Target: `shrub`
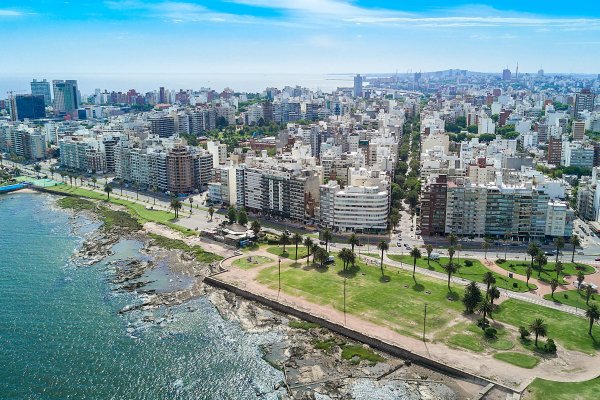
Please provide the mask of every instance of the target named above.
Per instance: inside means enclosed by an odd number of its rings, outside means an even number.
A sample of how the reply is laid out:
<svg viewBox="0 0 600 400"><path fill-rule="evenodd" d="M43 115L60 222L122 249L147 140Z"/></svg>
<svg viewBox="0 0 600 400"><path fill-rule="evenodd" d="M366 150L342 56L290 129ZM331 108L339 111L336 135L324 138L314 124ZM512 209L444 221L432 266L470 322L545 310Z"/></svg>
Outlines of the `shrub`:
<svg viewBox="0 0 600 400"><path fill-rule="evenodd" d="M553 341L554 340L549 338L546 343L544 347L544 348L547 353L554 354L556 353L557 349L555 342Z"/></svg>
<svg viewBox="0 0 600 400"><path fill-rule="evenodd" d="M486 337L488 338L492 338L496 337L497 331L496 329L491 327L487 327L484 332Z"/></svg>
<svg viewBox="0 0 600 400"><path fill-rule="evenodd" d="M504 259L497 259L496 262L498 264L502 264L507 261Z"/></svg>
<svg viewBox="0 0 600 400"><path fill-rule="evenodd" d="M563 295L565 299L568 299L569 297L567 293L566 293Z"/></svg>
<svg viewBox="0 0 600 400"><path fill-rule="evenodd" d="M465 259L464 264L466 267L470 267L473 266L473 261L471 260L466 260Z"/></svg>
<svg viewBox="0 0 600 400"><path fill-rule="evenodd" d="M519 329L519 331L521 339L525 339L529 337L531 334L529 330L525 327L524 326L520 326Z"/></svg>
<svg viewBox="0 0 600 400"><path fill-rule="evenodd" d="M517 282L513 282L512 286L514 287L512 288L518 288L518 283Z"/></svg>
<svg viewBox="0 0 600 400"><path fill-rule="evenodd" d="M489 321L485 318L479 318L477 322L477 326L484 330L488 327L489 327Z"/></svg>

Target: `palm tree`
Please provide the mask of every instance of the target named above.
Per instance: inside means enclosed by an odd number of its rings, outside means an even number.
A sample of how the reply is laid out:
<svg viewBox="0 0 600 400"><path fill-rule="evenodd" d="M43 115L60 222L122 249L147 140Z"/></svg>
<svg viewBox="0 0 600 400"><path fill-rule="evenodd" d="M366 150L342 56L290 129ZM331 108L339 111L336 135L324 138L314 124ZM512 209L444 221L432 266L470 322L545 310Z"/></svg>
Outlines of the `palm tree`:
<svg viewBox="0 0 600 400"><path fill-rule="evenodd" d="M484 258L487 260L487 253L490 246L489 238L485 237L482 246L484 250L485 254Z"/></svg>
<svg viewBox="0 0 600 400"><path fill-rule="evenodd" d="M570 262L574 263L574 257L576 249L577 246L578 248L581 244L581 240L577 235L573 235L570 241L571 241L572 247L572 261Z"/></svg>
<svg viewBox="0 0 600 400"><path fill-rule="evenodd" d="M560 274L564 271L564 267L561 261L559 261L555 264L556 276L556 280L558 281Z"/></svg>
<svg viewBox="0 0 600 400"><path fill-rule="evenodd" d="M313 263L314 264L317 258L318 249L320 248L319 244L314 242L312 242L311 247L312 245Z"/></svg>
<svg viewBox="0 0 600 400"><path fill-rule="evenodd" d="M120 178L122 179L119 179L118 181L120 188L120 195L122 198L123 194L123 189L124 183L124 179Z"/></svg>
<svg viewBox="0 0 600 400"><path fill-rule="evenodd" d="M65 181L65 177L67 176L66 172L62 171L61 170L60 175L64 184Z"/></svg>
<svg viewBox="0 0 600 400"><path fill-rule="evenodd" d="M329 256L329 254L324 248L320 247L319 247L317 251L317 258L319 261L321 269L322 268L324 268L326 262Z"/></svg>
<svg viewBox="0 0 600 400"><path fill-rule="evenodd" d="M486 290L486 294L489 295L489 293L491 285L496 283L496 279L494 275L491 271L486 271L488 272L484 273L482 281L487 285Z"/></svg>
<svg viewBox="0 0 600 400"><path fill-rule="evenodd" d="M354 233L349 237L348 242L351 246L351 250L354 255L354 250L356 245L359 245L359 240L357 236Z"/></svg>
<svg viewBox="0 0 600 400"><path fill-rule="evenodd" d="M104 187L104 191L107 195L107 199L109 202L110 198L110 194L112 191L112 187L107 184Z"/></svg>
<svg viewBox="0 0 600 400"><path fill-rule="evenodd" d="M598 321L600 318L600 310L596 304L591 304L586 312L586 316L589 320L590 321L588 334L592 336L592 329L594 322Z"/></svg>
<svg viewBox="0 0 600 400"><path fill-rule="evenodd" d="M455 248L452 246L451 245L448 249L449 259L450 263L452 263L454 254L455 254Z"/></svg>
<svg viewBox="0 0 600 400"><path fill-rule="evenodd" d="M296 233L295 232L292 238L292 241L295 245L295 261L299 260L298 259L298 246L301 242L302 244L302 237L300 234Z"/></svg>
<svg viewBox="0 0 600 400"><path fill-rule="evenodd" d="M328 245L329 243L332 239L332 234L330 230L329 229L325 229L322 233L322 240L326 241L325 242L325 250L328 251Z"/></svg>
<svg viewBox="0 0 600 400"><path fill-rule="evenodd" d="M56 168L54 167L50 167L49 169L51 176L52 179L54 179L54 175L56 172ZM1 164L1 159L0 162Z"/></svg>
<svg viewBox="0 0 600 400"><path fill-rule="evenodd" d="M170 203L170 207L174 210L175 216L175 218L178 218L179 212L179 211L182 207L182 203L175 197L172 197Z"/></svg>
<svg viewBox="0 0 600 400"><path fill-rule="evenodd" d="M589 301L594 290L592 286L588 284L587 286L586 284L586 305L590 306L589 305Z"/></svg>
<svg viewBox="0 0 600 400"><path fill-rule="evenodd" d="M378 244L377 246L378 248L381 252L381 259L380 266L382 277L384 277L383 264L383 262L384 252L388 250L389 249L389 245L388 244L385 240L381 240Z"/></svg>
<svg viewBox="0 0 600 400"><path fill-rule="evenodd" d="M255 237L258 237L259 234L261 229L261 225L259 221L255 220L251 222L251 229L254 233ZM210 213L210 210L209 211Z"/></svg>
<svg viewBox="0 0 600 400"><path fill-rule="evenodd" d="M93 188L95 189L96 187L97 179L94 175L91 179L91 180L93 184Z"/></svg>
<svg viewBox="0 0 600 400"><path fill-rule="evenodd" d="M443 266L443 268L446 272L448 277L448 288L450 292L451 290L450 283L452 275L458 271L458 267L453 263L451 262Z"/></svg>
<svg viewBox="0 0 600 400"><path fill-rule="evenodd" d="M354 255L353 253L350 249L344 248L338 253L338 257L342 260L343 264L343 271L346 271L348 266L351 261L351 258L355 256Z"/></svg>
<svg viewBox="0 0 600 400"><path fill-rule="evenodd" d="M190 215L192 214L193 202L194 200L192 196L191 195L188 199L188 200L190 204Z"/></svg>
<svg viewBox="0 0 600 400"><path fill-rule="evenodd" d="M36 176L39 180L39 174L41 170L42 169L40 164L36 163L33 168L36 173Z"/></svg>
<svg viewBox="0 0 600 400"><path fill-rule="evenodd" d="M431 254L433 251L433 246L431 244L427 244L425 247L427 255L427 261L429 267L430 265L430 260Z"/></svg>
<svg viewBox="0 0 600 400"><path fill-rule="evenodd" d="M565 243L565 241L563 237L557 237L556 239L555 237L554 243L556 247L556 258L555 262L557 263L559 259L560 250L564 247Z"/></svg>
<svg viewBox="0 0 600 400"><path fill-rule="evenodd" d="M3 157L1 153L0 155L0 167L4 166L3 165Z"/></svg>
<svg viewBox="0 0 600 400"><path fill-rule="evenodd" d="M286 253L285 246L290 244L290 238L288 234L284 232L281 236L279 241L282 246L283 246L282 250L282 254Z"/></svg>
<svg viewBox="0 0 600 400"><path fill-rule="evenodd" d="M529 288L529 283L528 283L531 277L533 270L534 269L530 266L528 266L526 270L526 283Z"/></svg>
<svg viewBox="0 0 600 400"><path fill-rule="evenodd" d="M210 218L211 222L213 219L213 215L215 211L215 210L211 205L208 210L208 211Z"/></svg>
<svg viewBox="0 0 600 400"><path fill-rule="evenodd" d="M547 334L547 326L542 318L537 318L529 325L529 329L535 336L535 345L537 348L538 342L538 337L540 336L545 337Z"/></svg>
<svg viewBox="0 0 600 400"><path fill-rule="evenodd" d="M554 298L554 294L556 289L558 288L559 284L557 279L552 279L550 283L551 291L551 297Z"/></svg>
<svg viewBox="0 0 600 400"><path fill-rule="evenodd" d="M585 278L585 276L583 272L582 271L578 271L577 276L578 288L578 292L580 291L581 287L582 284Z"/></svg>
<svg viewBox="0 0 600 400"><path fill-rule="evenodd" d="M312 241L309 237L306 237L304 240L303 244L307 249L307 266L309 263L311 252L313 242Z"/></svg>
<svg viewBox="0 0 600 400"><path fill-rule="evenodd" d="M547 257L541 252L540 252L535 256L535 260L538 265L538 278L540 278L542 269L543 269L543 266L547 264Z"/></svg>
<svg viewBox="0 0 600 400"><path fill-rule="evenodd" d="M535 243L531 242L528 246L527 253L530 257L531 255L531 267L533 268L534 259L536 256L540 251L539 247Z"/></svg>
<svg viewBox="0 0 600 400"><path fill-rule="evenodd" d="M451 233L448 237L448 242L449 240L450 247L455 247L458 241L457 236L453 233Z"/></svg>
<svg viewBox="0 0 600 400"><path fill-rule="evenodd" d="M413 257L413 280L415 277L416 269L416 265L417 259L421 257L421 252L419 248L414 246L410 253L411 257Z"/></svg>
<svg viewBox="0 0 600 400"><path fill-rule="evenodd" d="M499 298L501 293L500 293L499 289L495 286L491 286L489 291L488 296L490 300L491 305L493 306L494 302L494 300Z"/></svg>
<svg viewBox="0 0 600 400"><path fill-rule="evenodd" d="M482 313L483 315L483 320L485 320L487 315L491 315L493 311L493 307L490 301L486 298L478 305L478 311Z"/></svg>

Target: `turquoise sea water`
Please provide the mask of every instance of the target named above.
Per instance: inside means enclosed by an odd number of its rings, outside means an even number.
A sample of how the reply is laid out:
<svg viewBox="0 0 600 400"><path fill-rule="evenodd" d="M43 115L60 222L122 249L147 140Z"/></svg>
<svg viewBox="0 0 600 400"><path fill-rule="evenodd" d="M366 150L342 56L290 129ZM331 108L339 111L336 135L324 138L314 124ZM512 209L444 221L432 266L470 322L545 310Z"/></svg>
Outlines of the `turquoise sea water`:
<svg viewBox="0 0 600 400"><path fill-rule="evenodd" d="M283 375L261 358L260 345L278 341L276 334L251 334L243 331L236 323L224 320L206 298L200 298L181 306L149 313L117 314L118 310L139 300L133 294L112 292L107 261L137 255L136 243L124 242L115 247L115 256L95 266L78 268L68 260L74 251L81 243L83 235L98 226L82 217L75 217L53 206L55 198L44 195L19 193L0 196L0 399L275 399L283 392L272 389ZM161 324L143 322L143 316L161 319L166 313L167 321Z"/></svg>

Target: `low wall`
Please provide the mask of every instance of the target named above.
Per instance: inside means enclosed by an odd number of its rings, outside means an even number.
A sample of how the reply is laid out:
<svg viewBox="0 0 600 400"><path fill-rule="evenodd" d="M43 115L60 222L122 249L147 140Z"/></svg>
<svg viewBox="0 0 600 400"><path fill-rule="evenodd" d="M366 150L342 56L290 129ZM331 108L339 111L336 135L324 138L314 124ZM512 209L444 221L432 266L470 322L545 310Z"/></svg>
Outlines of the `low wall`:
<svg viewBox="0 0 600 400"><path fill-rule="evenodd" d="M229 291L246 299L258 302L275 310L319 325L348 338L368 345L376 349L397 357L409 360L417 364L445 374L453 377L460 378L479 385L486 386L491 383L500 389L508 393L512 393L517 392L510 388L487 379L467 372L445 364L422 356L394 345L325 319L270 299L254 293L249 292L238 287L217 279L213 277L204 277L204 282L212 286Z"/></svg>

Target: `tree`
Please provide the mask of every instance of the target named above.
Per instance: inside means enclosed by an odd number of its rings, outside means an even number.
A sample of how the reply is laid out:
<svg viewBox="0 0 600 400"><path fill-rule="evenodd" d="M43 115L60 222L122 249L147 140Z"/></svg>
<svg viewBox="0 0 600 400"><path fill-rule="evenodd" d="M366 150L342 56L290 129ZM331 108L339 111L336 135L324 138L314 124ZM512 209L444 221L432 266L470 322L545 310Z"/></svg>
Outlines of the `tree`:
<svg viewBox="0 0 600 400"><path fill-rule="evenodd" d="M416 269L416 265L417 259L421 257L421 252L419 248L414 246L410 253L411 257L413 257L413 280L415 277Z"/></svg>
<svg viewBox="0 0 600 400"><path fill-rule="evenodd" d="M531 277L533 270L534 269L530 266L528 266L526 270L526 283L529 288L529 281Z"/></svg>
<svg viewBox="0 0 600 400"><path fill-rule="evenodd" d="M40 178L39 174L42 168L40 164L36 163L33 167L33 168L36 173L36 175L38 179Z"/></svg>
<svg viewBox="0 0 600 400"><path fill-rule="evenodd" d="M193 202L194 200L192 196L190 196L189 195L188 200L190 204L190 215L192 214ZM241 224L244 225L246 224Z"/></svg>
<svg viewBox="0 0 600 400"><path fill-rule="evenodd" d="M304 240L303 244L307 249L307 266L309 263L311 252L313 242L312 241L309 237L306 237Z"/></svg>
<svg viewBox="0 0 600 400"><path fill-rule="evenodd" d="M542 318L536 318L529 326L529 331L533 333L535 336L535 345L537 348L538 342L538 338L539 336L544 337L547 335L547 326Z"/></svg>
<svg viewBox="0 0 600 400"><path fill-rule="evenodd" d="M540 278L542 269L543 269L543 266L547 264L547 257L541 252L540 252L535 256L535 260L538 265L538 278Z"/></svg>
<svg viewBox="0 0 600 400"><path fill-rule="evenodd" d="M292 238L292 242L295 246L295 261L299 260L298 259L298 245L302 243L302 237L300 234L296 233L295 232Z"/></svg>
<svg viewBox="0 0 600 400"><path fill-rule="evenodd" d="M94 175L91 179L91 180L93 184L93 188L95 189L96 187L97 179Z"/></svg>
<svg viewBox="0 0 600 400"><path fill-rule="evenodd" d="M481 281L487 285L486 290L486 295L489 295L490 287L492 285L496 283L496 279L492 272L491 271L487 271L483 276L483 280Z"/></svg>
<svg viewBox="0 0 600 400"><path fill-rule="evenodd" d="M67 175L67 173L63 171L62 171L59 173L62 179L63 183L65 182L65 178Z"/></svg>
<svg viewBox="0 0 600 400"><path fill-rule="evenodd" d="M531 266L533 269L534 261L534 260L536 256L540 251L539 247L534 243L529 243L527 251L527 253L530 257L531 255Z"/></svg>
<svg viewBox="0 0 600 400"><path fill-rule="evenodd" d="M354 256L354 250L356 245L359 245L359 240L357 236L354 233L349 237L348 242L351 246L351 250ZM354 260L353 263L354 265Z"/></svg>
<svg viewBox="0 0 600 400"><path fill-rule="evenodd" d="M104 191L107 195L107 199L109 202L110 198L110 194L112 191L112 187L107 184L104 187Z"/></svg>
<svg viewBox="0 0 600 400"><path fill-rule="evenodd" d="M431 254L433 251L433 246L429 244L428 243L425 247L427 255L427 258L428 266L430 266L430 260Z"/></svg>
<svg viewBox="0 0 600 400"><path fill-rule="evenodd" d="M589 305L589 301L594 290L592 286L588 284L587 286L586 284L586 305L590 306Z"/></svg>
<svg viewBox="0 0 600 400"><path fill-rule="evenodd" d="M493 308L493 306L491 302L486 298L478 305L477 309L480 313L481 312L483 316L483 320L485 320L487 315L492 316Z"/></svg>
<svg viewBox="0 0 600 400"><path fill-rule="evenodd" d="M381 252L381 259L380 266L382 277L384 277L383 262L384 252L388 250L389 249L389 245L388 244L385 240L381 240L378 244L377 246L378 248Z"/></svg>
<svg viewBox="0 0 600 400"><path fill-rule="evenodd" d="M450 292L451 290L450 283L452 275L458 271L456 264L449 262L450 263L444 265L443 268L447 274L448 278L447 284L448 282L448 288Z"/></svg>
<svg viewBox="0 0 600 400"><path fill-rule="evenodd" d="M585 276L583 272L582 271L578 271L577 276L578 288L578 292L580 291L581 287L582 284L585 278Z"/></svg>
<svg viewBox="0 0 600 400"><path fill-rule="evenodd" d="M314 264L317 259L317 252L320 247L318 243L314 242L312 242L311 247L312 245L313 262Z"/></svg>
<svg viewBox="0 0 600 400"><path fill-rule="evenodd" d="M561 261L558 261L555 265L556 276L556 280L558 281L560 274L564 271L564 267Z"/></svg>
<svg viewBox="0 0 600 400"><path fill-rule="evenodd" d="M467 285L465 289L465 293L462 301L465 307L465 313L472 314L479 303L482 301L483 297L478 285L473 281Z"/></svg>
<svg viewBox="0 0 600 400"><path fill-rule="evenodd" d="M54 175L56 172L56 168L54 167L50 167L49 169L51 176L52 179L54 179ZM0 165L1 163L1 155L0 157Z"/></svg>
<svg viewBox="0 0 600 400"><path fill-rule="evenodd" d="M489 292L489 296L490 302L492 305L493 307L494 301L494 300L499 299L500 295L501 294L499 290L496 286L491 286Z"/></svg>
<svg viewBox="0 0 600 400"><path fill-rule="evenodd" d="M558 288L559 284L557 279L552 279L550 283L551 291L551 297L554 298L554 294L556 289Z"/></svg>
<svg viewBox="0 0 600 400"><path fill-rule="evenodd" d="M258 220L254 220L251 224L251 229L256 237L258 237L259 234L261 229L261 225L259 221Z"/></svg>
<svg viewBox="0 0 600 400"><path fill-rule="evenodd" d="M286 252L285 247L285 246L290 244L290 238L288 234L284 232L280 237L279 243L283 246L282 250L282 254Z"/></svg>
<svg viewBox="0 0 600 400"><path fill-rule="evenodd" d="M329 255L329 254L324 248L320 247L317 250L317 258L320 264L320 268L324 268L326 260L327 262Z"/></svg>
<svg viewBox="0 0 600 400"><path fill-rule="evenodd" d="M182 208L182 204L176 197L172 197L170 203L170 207L174 210L175 216L175 218L178 218L179 214L179 210Z"/></svg>
<svg viewBox="0 0 600 400"><path fill-rule="evenodd" d="M237 211L234 206L230 206L228 210L228 219L230 224L232 224L236 222L237 218Z"/></svg>
<svg viewBox="0 0 600 400"><path fill-rule="evenodd" d="M487 261L487 253L490 246L490 243L488 238L486 237L483 242L482 246L484 250L484 257Z"/></svg>
<svg viewBox="0 0 600 400"><path fill-rule="evenodd" d="M328 251L328 245L329 243L332 239L332 234L330 230L329 229L325 229L322 233L322 240L325 241L325 250Z"/></svg>
<svg viewBox="0 0 600 400"><path fill-rule="evenodd" d="M591 304L586 312L586 316L589 320L590 324L589 325L589 329L588 334L592 336L592 332L593 324L600 319L600 310L596 304Z"/></svg>
<svg viewBox="0 0 600 400"><path fill-rule="evenodd" d="M120 195L123 196L123 191L124 181L123 179L119 179L120 192Z"/></svg>
<svg viewBox="0 0 600 400"><path fill-rule="evenodd" d="M577 246L578 248L581 244L581 240L577 235L573 235L570 241L571 241L572 247L572 258L571 262L574 263L574 259L576 248Z"/></svg>
<svg viewBox="0 0 600 400"><path fill-rule="evenodd" d="M559 259L560 251L564 246L565 245L565 241L563 237L558 237L556 238L555 238L554 242L556 249L556 258L555 262L557 263Z"/></svg>
<svg viewBox="0 0 600 400"><path fill-rule="evenodd" d="M213 219L213 215L215 211L214 207L210 206L208 209L208 211L210 218L211 222Z"/></svg>
<svg viewBox="0 0 600 400"><path fill-rule="evenodd" d="M248 219L246 211L242 209L238 212L237 219L238 224L245 226L248 224Z"/></svg>
<svg viewBox="0 0 600 400"><path fill-rule="evenodd" d="M455 248L452 246L451 245L448 249L449 259L451 264L453 262L453 258L455 253Z"/></svg>
<svg viewBox="0 0 600 400"><path fill-rule="evenodd" d="M458 240L457 236L453 233L452 233L448 236L448 240L451 247L455 247L458 242Z"/></svg>
<svg viewBox="0 0 600 400"><path fill-rule="evenodd" d="M338 257L342 260L343 264L343 270L347 272L348 265L352 262L354 258L354 254L350 249L344 248L338 253Z"/></svg>

